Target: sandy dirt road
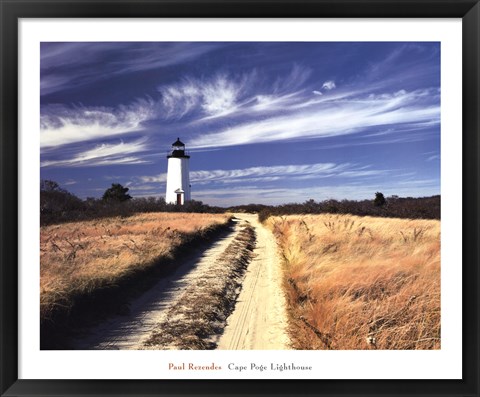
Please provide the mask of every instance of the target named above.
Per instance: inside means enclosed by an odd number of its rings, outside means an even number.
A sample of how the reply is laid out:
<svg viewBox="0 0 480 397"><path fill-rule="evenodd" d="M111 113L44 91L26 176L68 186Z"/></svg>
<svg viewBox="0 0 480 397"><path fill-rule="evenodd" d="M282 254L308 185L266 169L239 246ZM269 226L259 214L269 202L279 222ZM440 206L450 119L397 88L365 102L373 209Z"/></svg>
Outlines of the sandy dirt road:
<svg viewBox="0 0 480 397"><path fill-rule="evenodd" d="M248 265L243 283L233 312L227 319L227 325L222 335L216 337L217 348L232 350L269 349L288 350L289 342L285 328L287 324L284 298L281 286L281 267L275 240L271 232L258 222L256 214L236 214L234 227L223 235L207 249L193 254L181 264L174 274L161 280L153 287L130 303L128 315L115 315L97 326L84 331L72 341L72 349L81 350L99 349L136 350L145 349L145 343L160 324L167 319L168 310L182 303L182 297L188 287L194 285L217 266L218 259L235 238L246 221L254 228L256 236L256 245L253 252L253 259Z"/></svg>
<svg viewBox="0 0 480 397"><path fill-rule="evenodd" d="M120 315L112 316L96 327L84 331L84 335L79 335L72 343L72 348L78 350L102 349L125 350L136 350L144 348L144 342L148 339L158 323L162 322L169 309L178 303L186 289L206 272L210 267L215 265L215 261L225 250L240 230L240 221L237 221L232 230L224 234L208 249L195 253L185 260L172 275L162 279L150 289L130 303L128 315Z"/></svg>
<svg viewBox="0 0 480 397"><path fill-rule="evenodd" d="M259 222L256 214L236 214L237 218L248 221L255 229L257 242L254 252L254 258L249 265L234 311L227 320L227 327L218 342L218 349L233 350L289 350L289 339L286 332L287 322L285 298L283 293L282 283L281 262L278 254L276 242L272 233Z"/></svg>

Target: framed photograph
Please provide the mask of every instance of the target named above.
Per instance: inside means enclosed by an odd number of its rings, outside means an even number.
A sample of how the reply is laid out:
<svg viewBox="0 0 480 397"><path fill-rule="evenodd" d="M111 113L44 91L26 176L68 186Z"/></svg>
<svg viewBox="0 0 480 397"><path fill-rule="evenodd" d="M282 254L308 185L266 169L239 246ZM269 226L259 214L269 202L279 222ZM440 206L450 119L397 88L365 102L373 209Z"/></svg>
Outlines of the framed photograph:
<svg viewBox="0 0 480 397"><path fill-rule="evenodd" d="M371 1L97 1L0 1L1 25L1 262L1 396L86 395L263 395L272 394L334 396L479 396L478 293L479 50L480 8L477 0Z"/></svg>

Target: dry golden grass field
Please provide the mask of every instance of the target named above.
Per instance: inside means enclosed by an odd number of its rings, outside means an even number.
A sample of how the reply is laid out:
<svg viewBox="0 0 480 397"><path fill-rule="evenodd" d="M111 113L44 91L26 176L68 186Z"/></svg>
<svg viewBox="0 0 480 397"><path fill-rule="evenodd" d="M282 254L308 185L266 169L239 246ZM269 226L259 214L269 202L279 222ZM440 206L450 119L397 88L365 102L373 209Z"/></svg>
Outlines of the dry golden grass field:
<svg viewBox="0 0 480 397"><path fill-rule="evenodd" d="M40 278L41 320L48 319L57 308L68 310L75 296L87 294L114 284L126 276L150 267L163 259L171 259L175 251L183 245L221 225L227 224L231 216L224 214L168 213L149 213L128 217L105 218L91 221L70 223L42 227L40 231Z"/></svg>
<svg viewBox="0 0 480 397"><path fill-rule="evenodd" d="M440 349L440 221L361 217L346 215L306 215L295 216L271 217L265 221L276 237L284 258L285 284L289 308L290 332L294 349Z"/></svg>

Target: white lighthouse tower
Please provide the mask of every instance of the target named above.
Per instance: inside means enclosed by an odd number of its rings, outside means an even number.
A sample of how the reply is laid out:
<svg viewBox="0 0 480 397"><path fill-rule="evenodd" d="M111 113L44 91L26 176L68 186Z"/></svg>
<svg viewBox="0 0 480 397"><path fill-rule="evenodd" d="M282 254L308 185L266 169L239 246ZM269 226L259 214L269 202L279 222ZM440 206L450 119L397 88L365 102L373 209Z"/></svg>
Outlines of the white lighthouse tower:
<svg viewBox="0 0 480 397"><path fill-rule="evenodd" d="M168 160L167 180L166 189L166 202L179 205L184 205L186 201L191 201L191 188L189 176L189 160L190 156L185 153L185 144L181 142L177 137L177 141L172 144L172 152L167 156Z"/></svg>

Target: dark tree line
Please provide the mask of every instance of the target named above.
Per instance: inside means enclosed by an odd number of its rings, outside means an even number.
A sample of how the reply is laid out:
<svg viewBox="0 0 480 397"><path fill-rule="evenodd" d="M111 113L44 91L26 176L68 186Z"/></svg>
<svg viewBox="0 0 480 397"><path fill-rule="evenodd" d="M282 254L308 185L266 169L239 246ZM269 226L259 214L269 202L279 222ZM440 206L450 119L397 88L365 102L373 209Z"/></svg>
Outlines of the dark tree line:
<svg viewBox="0 0 480 397"><path fill-rule="evenodd" d="M395 218L426 219L440 219L441 200L439 195L430 197L412 198L413 197L402 198L395 196L385 198L382 193L376 192L374 200L362 200L358 201L350 200L326 200L321 202L317 202L312 199L301 204L293 203L265 208L259 211L259 220L262 221L273 215L304 214L320 214L324 213L347 214L362 216L390 217Z"/></svg>
<svg viewBox="0 0 480 397"><path fill-rule="evenodd" d="M200 201L193 200L186 203L182 206L166 203L163 197L132 198L128 193L129 189L119 184L114 184L106 190L101 199L89 197L84 200L77 197L59 186L57 182L42 179L40 189L40 209L41 225L78 221L100 218L118 216L129 216L137 213L154 212L187 212L210 213L223 213L225 209L206 205Z"/></svg>
<svg viewBox="0 0 480 397"><path fill-rule="evenodd" d="M132 198L128 193L129 189L119 184L113 184L106 190L101 199L89 198L82 200L59 186L56 182L42 179L40 189L40 209L42 225L116 216L129 216L137 213L154 212L193 212L202 213L247 212L258 213L261 222L272 215L337 213L364 216L371 216L405 218L440 219L440 196L417 198L408 197L404 198L393 196L386 198L381 192L376 192L373 200L363 200L359 201L349 200L327 200L319 202L312 199L302 203L292 203L275 206L256 204L243 205L225 208L210 206L199 201L192 200L181 206L173 204L167 204L163 197Z"/></svg>

